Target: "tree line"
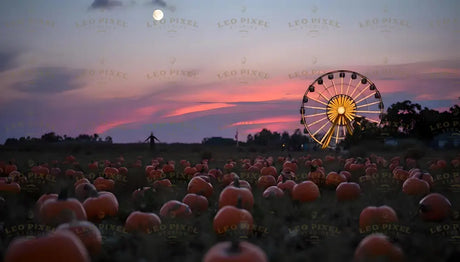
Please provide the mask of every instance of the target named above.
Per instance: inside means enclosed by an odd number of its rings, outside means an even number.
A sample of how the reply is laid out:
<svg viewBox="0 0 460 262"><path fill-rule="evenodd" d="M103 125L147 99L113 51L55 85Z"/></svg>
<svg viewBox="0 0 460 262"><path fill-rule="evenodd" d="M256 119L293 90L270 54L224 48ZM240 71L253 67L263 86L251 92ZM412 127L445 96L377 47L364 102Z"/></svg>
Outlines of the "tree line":
<svg viewBox="0 0 460 262"><path fill-rule="evenodd" d="M107 136L103 138L96 133L92 135L85 134L81 134L75 137L64 135L58 135L54 132L44 133L40 138L30 137L31 136L16 138L7 138L4 144L5 146L14 145L40 144L61 143L99 143L112 144L113 142L111 136Z"/></svg>

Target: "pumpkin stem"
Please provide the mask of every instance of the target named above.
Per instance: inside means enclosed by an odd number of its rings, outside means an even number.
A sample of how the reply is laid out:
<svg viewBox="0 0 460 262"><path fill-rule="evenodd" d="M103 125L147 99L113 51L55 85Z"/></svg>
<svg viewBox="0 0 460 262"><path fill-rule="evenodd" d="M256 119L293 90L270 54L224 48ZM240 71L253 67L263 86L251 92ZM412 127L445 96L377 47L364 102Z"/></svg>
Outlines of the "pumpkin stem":
<svg viewBox="0 0 460 262"><path fill-rule="evenodd" d="M236 238L234 239L232 239L230 247L227 250L228 252L233 254L238 253L242 252L241 251L240 245L239 245L240 243L238 239Z"/></svg>
<svg viewBox="0 0 460 262"><path fill-rule="evenodd" d="M239 178L235 177L234 180L234 187L238 187L239 188L240 187Z"/></svg>
<svg viewBox="0 0 460 262"><path fill-rule="evenodd" d="M244 208L243 207L242 199L241 195L238 195L237 199L237 203L236 207L240 209Z"/></svg>
<svg viewBox="0 0 460 262"><path fill-rule="evenodd" d="M58 195L58 200L66 200L68 197L68 192L67 188L62 188L59 194Z"/></svg>

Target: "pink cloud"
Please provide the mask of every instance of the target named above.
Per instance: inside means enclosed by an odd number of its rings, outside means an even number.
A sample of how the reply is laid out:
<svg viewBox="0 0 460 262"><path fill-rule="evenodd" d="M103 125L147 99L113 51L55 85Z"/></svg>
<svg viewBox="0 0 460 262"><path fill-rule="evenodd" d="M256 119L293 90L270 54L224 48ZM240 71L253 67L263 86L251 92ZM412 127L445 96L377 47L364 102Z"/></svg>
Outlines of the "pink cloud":
<svg viewBox="0 0 460 262"><path fill-rule="evenodd" d="M278 123L291 123L299 120L301 118L290 116L279 116L281 117L263 118L254 120L242 121L234 123L231 124L230 127L237 126L258 125L264 125Z"/></svg>
<svg viewBox="0 0 460 262"><path fill-rule="evenodd" d="M101 134L113 128L126 124L137 122L137 120L136 120L130 119L132 120L118 120L102 124L96 127L95 130L96 133Z"/></svg>
<svg viewBox="0 0 460 262"><path fill-rule="evenodd" d="M221 103L211 103L209 104L203 104L192 106L187 107L175 110L171 113L165 116L166 117L180 116L183 115L198 112L200 112L212 110L222 108L232 107L237 106L233 104Z"/></svg>

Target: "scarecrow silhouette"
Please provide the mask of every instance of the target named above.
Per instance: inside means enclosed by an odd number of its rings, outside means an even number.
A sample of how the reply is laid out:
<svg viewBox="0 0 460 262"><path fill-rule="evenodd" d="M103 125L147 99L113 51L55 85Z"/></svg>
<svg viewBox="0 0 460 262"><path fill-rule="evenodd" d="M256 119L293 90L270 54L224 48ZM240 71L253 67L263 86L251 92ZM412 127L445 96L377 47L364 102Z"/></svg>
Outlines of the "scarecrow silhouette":
<svg viewBox="0 0 460 262"><path fill-rule="evenodd" d="M149 139L150 141L150 150L153 151L155 150L155 141L156 139L159 143L161 141L156 137L154 135L152 131L149 137L147 137L147 138L144 142L148 141Z"/></svg>

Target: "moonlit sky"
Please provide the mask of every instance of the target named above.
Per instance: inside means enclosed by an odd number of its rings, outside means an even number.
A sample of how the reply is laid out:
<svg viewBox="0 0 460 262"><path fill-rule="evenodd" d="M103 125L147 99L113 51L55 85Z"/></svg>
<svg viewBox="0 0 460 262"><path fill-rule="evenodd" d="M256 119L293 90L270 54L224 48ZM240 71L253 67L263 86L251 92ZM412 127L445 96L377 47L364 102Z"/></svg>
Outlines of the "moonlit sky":
<svg viewBox="0 0 460 262"><path fill-rule="evenodd" d="M356 70L370 78L380 91L386 107L398 101L409 100L427 107L443 111L460 102L460 51L460 2L456 0L351 0L319 1L179 0L126 0L122 1L106 0L1 0L0 5L0 144L8 137L38 136L54 130L58 135L98 134L112 137L115 143L143 141L152 131L163 142L200 142L205 137L219 136L232 138L238 128L240 141L264 128L291 133L300 126L299 106L306 87L321 74L336 69ZM156 8L164 11L164 20L155 23L151 15Z"/></svg>

